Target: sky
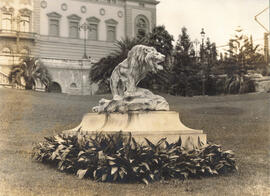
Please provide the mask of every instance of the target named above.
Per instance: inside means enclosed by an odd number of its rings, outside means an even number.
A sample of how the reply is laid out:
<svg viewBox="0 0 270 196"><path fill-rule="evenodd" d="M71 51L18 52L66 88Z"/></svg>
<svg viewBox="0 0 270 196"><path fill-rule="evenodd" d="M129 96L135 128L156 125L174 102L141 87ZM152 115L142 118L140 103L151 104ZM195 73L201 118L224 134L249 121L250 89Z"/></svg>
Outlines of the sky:
<svg viewBox="0 0 270 196"><path fill-rule="evenodd" d="M200 31L203 27L206 34L206 37L210 38L211 42L215 42L218 47L227 44L229 39L234 35L235 30L239 25L245 34L253 36L253 39L256 44L263 44L263 35L265 31L254 19L255 14L256 15L264 9L269 6L269 0L159 0L160 2L157 6L157 25L165 25L168 32L174 36L175 41L179 40L177 36L181 33L181 29L184 25L188 30L191 40L197 39L201 41ZM264 24L269 30L269 9L259 16L258 20Z"/></svg>

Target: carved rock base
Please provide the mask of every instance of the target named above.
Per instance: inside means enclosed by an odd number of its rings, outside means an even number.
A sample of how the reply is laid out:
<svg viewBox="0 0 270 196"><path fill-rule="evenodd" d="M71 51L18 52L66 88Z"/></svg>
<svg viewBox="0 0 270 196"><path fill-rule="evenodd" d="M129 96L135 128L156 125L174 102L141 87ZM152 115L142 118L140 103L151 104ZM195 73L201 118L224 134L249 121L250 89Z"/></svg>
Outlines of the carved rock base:
<svg viewBox="0 0 270 196"><path fill-rule="evenodd" d="M151 141L155 143L162 138L166 137L168 142L174 142L178 140L180 135L182 142L182 146L189 149L193 148L198 147L202 144L206 144L207 140L205 135L202 130L197 130L191 129L182 124L179 118L179 113L172 111L137 111L139 112L134 111L123 114L119 113L103 113L105 114L89 113L85 114L80 125L72 130L65 131L65 133L76 133L80 128L80 132L85 133L94 133L98 132L109 133L113 133L123 131L123 134L127 134L131 132L136 141L143 142L145 137Z"/></svg>
<svg viewBox="0 0 270 196"><path fill-rule="evenodd" d="M93 112L104 113L102 112L111 113L116 112L125 113L129 111L147 111L145 110L152 111L168 111L169 109L169 105L167 101L162 97L158 95L153 94L152 92L146 89L141 88L137 88L135 92L129 93L124 94L123 97L119 97L119 99L108 100L106 99L101 99L99 102L99 106L97 106L93 108Z"/></svg>

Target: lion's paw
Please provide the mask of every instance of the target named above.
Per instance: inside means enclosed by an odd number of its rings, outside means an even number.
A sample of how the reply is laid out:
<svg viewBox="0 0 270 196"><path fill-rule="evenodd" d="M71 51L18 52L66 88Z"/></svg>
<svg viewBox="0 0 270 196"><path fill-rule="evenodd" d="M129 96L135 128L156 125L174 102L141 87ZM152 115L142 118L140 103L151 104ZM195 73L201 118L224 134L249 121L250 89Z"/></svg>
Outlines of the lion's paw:
<svg viewBox="0 0 270 196"><path fill-rule="evenodd" d="M129 91L125 91L124 94L125 97L132 96L134 96L134 92Z"/></svg>
<svg viewBox="0 0 270 196"><path fill-rule="evenodd" d="M92 112L99 113L100 111L100 106L96 106L92 108Z"/></svg>
<svg viewBox="0 0 270 196"><path fill-rule="evenodd" d="M113 100L117 100L115 101L119 100L122 100L123 98L119 95L114 95Z"/></svg>

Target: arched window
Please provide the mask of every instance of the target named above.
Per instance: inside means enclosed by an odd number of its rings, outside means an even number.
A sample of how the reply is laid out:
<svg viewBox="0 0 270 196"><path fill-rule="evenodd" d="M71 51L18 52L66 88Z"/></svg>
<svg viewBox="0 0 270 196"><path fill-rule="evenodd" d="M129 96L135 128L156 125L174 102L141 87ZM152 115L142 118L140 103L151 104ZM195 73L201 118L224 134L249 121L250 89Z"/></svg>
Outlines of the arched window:
<svg viewBox="0 0 270 196"><path fill-rule="evenodd" d="M70 88L77 88L77 87L76 83L71 83L70 86Z"/></svg>
<svg viewBox="0 0 270 196"><path fill-rule="evenodd" d="M6 47L4 48L3 48L1 52L4 54L11 54L11 52L10 48Z"/></svg>
<svg viewBox="0 0 270 196"><path fill-rule="evenodd" d="M149 31L149 24L148 20L145 16L141 15L138 15L135 20L135 32L136 36L142 36L142 37L146 35Z"/></svg>

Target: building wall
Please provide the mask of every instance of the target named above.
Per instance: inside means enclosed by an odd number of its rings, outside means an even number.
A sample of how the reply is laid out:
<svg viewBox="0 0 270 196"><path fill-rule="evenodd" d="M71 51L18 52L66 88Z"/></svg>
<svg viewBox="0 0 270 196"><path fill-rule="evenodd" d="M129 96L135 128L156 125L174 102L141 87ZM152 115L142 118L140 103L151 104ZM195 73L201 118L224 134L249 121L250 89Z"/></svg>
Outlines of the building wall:
<svg viewBox="0 0 270 196"><path fill-rule="evenodd" d="M59 38L44 36L40 36L39 43L40 47L39 50L39 55L42 57L54 58L65 59L81 59L84 53L84 47L83 40L79 40L66 38ZM87 41L87 45L86 49L87 51L87 55L94 59L99 59L107 55L113 50L115 49L115 48L112 43L93 41Z"/></svg>
<svg viewBox="0 0 270 196"><path fill-rule="evenodd" d="M38 49L36 45L37 32L36 34L37 27L37 23L40 22L36 20L36 16L39 11L34 9L39 5L39 0L1 0L0 3L0 71L4 73L4 74L8 74L10 69L11 65L18 63L20 58L26 54L21 53L24 50L28 50L30 55L38 55ZM20 17L26 13L21 11L25 9L27 13L30 13L30 17L29 30L26 32L24 32L19 28L21 19ZM12 14L11 23L11 29L3 29L2 24L5 12ZM10 53L3 52L6 48L10 49Z"/></svg>
<svg viewBox="0 0 270 196"><path fill-rule="evenodd" d="M61 88L61 92L64 93L70 94L91 95L95 94L98 89L96 84L90 84L89 77L89 71L92 65L91 61L85 60L63 60L46 58L42 58L41 60L47 68L49 72L52 77L52 81L53 83L57 83Z"/></svg>
<svg viewBox="0 0 270 196"><path fill-rule="evenodd" d="M69 31L68 16L75 14L81 18L80 23L85 22L87 17L97 17L100 21L98 27L98 40L96 41L87 40L87 53L96 60L110 53L114 48L114 42L107 42L106 24L105 20L112 19L117 21L116 38L118 40L127 36L135 36L134 20L139 15L144 15L148 20L150 25L149 30L150 30L155 26L156 20L156 1L152 0L116 0L116 3L107 3L107 0L24 0L0 0L0 8L14 9L13 13L12 32L7 36L0 32L0 50L7 45L11 48L13 54L19 54L21 49L26 48L30 48L30 54L35 56L59 58L65 59L69 58L74 59L79 59L82 57L84 44L84 32L80 30L80 35L78 39L69 38ZM16 31L18 31L16 18L22 8L31 10L31 28L29 34L30 35L18 37ZM54 12L55 12L61 15L60 24L60 33L59 37L53 37L48 35L48 14ZM0 10L0 25L2 22L2 10ZM82 7L86 8L85 14L81 11ZM103 15L100 12L102 8L105 12ZM63 9L63 4L66 4L66 9Z"/></svg>
<svg viewBox="0 0 270 196"><path fill-rule="evenodd" d="M40 28L40 34L44 36L48 35L49 30L48 25L48 18L47 13L55 12L61 15L60 24L60 37L69 38L69 25L68 21L69 21L67 17L73 14L75 14L81 17L80 22L81 24L85 22L87 18L94 16L100 20L98 27L98 31L99 33L98 37L100 41L107 41L106 32L106 25L105 21L109 19L113 19L118 22L117 27L117 39L120 39L125 36L124 27L124 18L118 16L118 12L124 12L124 7L121 5L97 3L89 1L87 2L75 0L56 0L52 1L47 1L47 8L41 9L40 14L41 27ZM67 10L65 11L61 9L62 4L67 4ZM84 39L84 33L82 30L80 33L80 39ZM82 13L81 10L82 6L85 6L86 10L86 13ZM105 11L104 15L99 14L103 8Z"/></svg>
<svg viewBox="0 0 270 196"><path fill-rule="evenodd" d="M79 31L79 38L74 39L69 37L69 21L67 17L73 14L75 14L80 17L80 25L87 21L86 19L90 17L95 17L99 19L98 28L98 41L87 40L87 55L96 60L108 55L111 51L115 49L114 42L107 41L106 20L112 19L117 21L116 30L116 39L119 40L127 36L134 37L135 35L135 29L134 25L135 18L139 15L143 15L149 20L149 31L155 26L156 20L155 1L149 1L150 3L143 1L143 7L140 0L136 1L121 1L117 0L116 3L107 3L107 0L98 0L100 1L92 0L56 0L52 1L46 0L42 0L41 3L46 1L46 6L41 6L40 11L40 35L39 39L40 55L42 57L59 58L64 59L68 58L73 59L81 59L84 53L84 31ZM49 35L49 18L47 14L56 13L60 15L60 29L59 36L53 37ZM85 14L81 11L82 7L86 8ZM105 10L105 14L101 14L101 10ZM62 9L65 3L66 9Z"/></svg>
<svg viewBox="0 0 270 196"><path fill-rule="evenodd" d="M148 0L150 1L131 0L127 0L126 3L125 7L126 27L126 36L128 36L132 37L136 36L135 27L135 20L138 15L142 15L146 17L149 22L149 31L151 31L156 25L156 4L159 2Z"/></svg>
<svg viewBox="0 0 270 196"><path fill-rule="evenodd" d="M34 7L34 0L1 0L0 3L1 13L0 20L0 24L2 24L2 13L5 12L1 9L6 8L8 9L6 10L13 9L14 9L12 16L12 19L15 20L12 24L12 30L20 30L16 27L18 27L16 23L18 22L16 17L19 15L19 10L24 9L26 9L24 8L31 10L33 13ZM33 16L32 14L31 30L29 31L33 31L33 25L34 23Z"/></svg>
<svg viewBox="0 0 270 196"><path fill-rule="evenodd" d="M84 31L79 31L79 38L70 38L69 33L69 21L68 17L74 14L79 18L79 23L82 24L90 17L94 17L98 19L98 40L86 40L86 53L95 61L111 53L115 48L114 41L107 41L107 29L106 20L116 21L116 41L126 37L132 37L136 36L135 20L138 15L144 16L149 23L149 32L156 25L156 6L157 2L154 0L109 0L85 0L0 0L0 71L8 75L11 65L18 63L20 58L24 55L19 52L24 48L28 48L31 56L39 56L44 62L52 76L53 81L60 85L63 93L74 94L94 94L97 90L97 84L90 85L88 76L91 65L91 60L82 61L82 57L84 53ZM16 25L17 16L20 10L25 8L31 11L31 27L29 32L25 33L20 32ZM14 9L13 14L14 15L12 28L13 32L5 32L1 29L3 9ZM49 15L51 13L57 13L60 17L59 22L59 36L49 36ZM5 54L1 53L4 47L10 48L12 54ZM85 12L81 10L84 8Z"/></svg>
<svg viewBox="0 0 270 196"><path fill-rule="evenodd" d="M41 8L40 13L40 56L45 57L78 59L82 58L84 51L84 32L82 29L79 33L79 38L69 38L69 21L67 17L73 14L75 14L80 17L80 25L87 21L86 19L90 17L95 17L99 19L98 28L98 41L87 40L87 55L95 59L98 59L105 56L111 52L114 48L114 42L108 42L107 39L106 20L112 19L117 21L116 30L116 39L118 40L125 37L124 17L118 14L119 12L124 13L124 8L123 4L109 4L100 2L96 2L76 0L56 0L52 1L47 1L47 7ZM61 15L60 22L60 28L59 37L53 37L49 35L49 19L47 14L51 13L55 12ZM82 7L86 7L86 12L84 13L81 12ZM63 10L61 7L66 3L66 10ZM101 10L105 10L105 14L100 14Z"/></svg>

